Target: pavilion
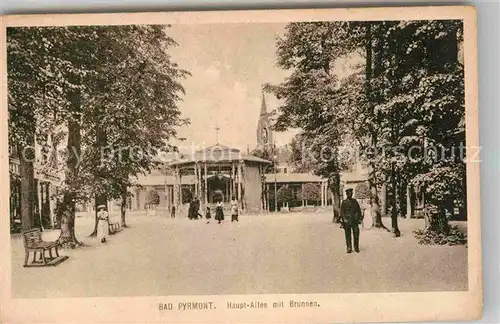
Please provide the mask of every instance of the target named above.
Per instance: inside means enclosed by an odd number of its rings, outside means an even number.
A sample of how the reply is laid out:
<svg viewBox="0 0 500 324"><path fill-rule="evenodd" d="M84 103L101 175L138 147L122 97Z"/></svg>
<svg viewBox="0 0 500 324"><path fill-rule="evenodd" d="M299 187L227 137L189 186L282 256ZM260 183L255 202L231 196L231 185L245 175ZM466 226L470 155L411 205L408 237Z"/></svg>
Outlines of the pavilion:
<svg viewBox="0 0 500 324"><path fill-rule="evenodd" d="M239 201L242 211L246 213L257 213L262 211L263 187L265 183L264 170L266 166L272 164L272 162L243 152L238 149L216 144L183 156L183 157L169 162L166 166L169 172L160 172L156 175L152 175L139 179L140 184L149 188L153 187L160 193L160 204L169 210L175 205L178 212L183 212L183 205L189 202L184 196L187 191L189 196L198 198L202 204L202 208L215 204L214 195L218 191L222 194L224 203L229 203L233 196ZM136 201L132 201L133 209L141 209L145 202L145 190L137 188Z"/></svg>

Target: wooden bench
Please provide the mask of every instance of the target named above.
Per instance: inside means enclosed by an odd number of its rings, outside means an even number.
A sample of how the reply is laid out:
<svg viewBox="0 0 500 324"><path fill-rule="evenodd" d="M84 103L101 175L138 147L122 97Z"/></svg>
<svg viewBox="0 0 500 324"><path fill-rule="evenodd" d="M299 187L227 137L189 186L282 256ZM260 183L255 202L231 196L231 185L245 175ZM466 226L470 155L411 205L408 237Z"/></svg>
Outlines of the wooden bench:
<svg viewBox="0 0 500 324"><path fill-rule="evenodd" d="M34 267L51 266L55 266L68 259L68 256L59 256L58 250L59 242L46 242L42 240L41 230L39 228L35 228L30 230L23 232L23 242L25 250L25 258L24 267ZM32 263L28 264L29 257L31 252L33 252L33 259ZM41 259L37 260L37 254L40 253L40 258ZM51 253L53 248L55 251L55 256ZM50 252L49 253L49 257L46 257L46 251Z"/></svg>
<svg viewBox="0 0 500 324"><path fill-rule="evenodd" d="M111 235L115 234L120 231L121 231L121 227L120 223L115 221L116 222L109 221L109 232Z"/></svg>

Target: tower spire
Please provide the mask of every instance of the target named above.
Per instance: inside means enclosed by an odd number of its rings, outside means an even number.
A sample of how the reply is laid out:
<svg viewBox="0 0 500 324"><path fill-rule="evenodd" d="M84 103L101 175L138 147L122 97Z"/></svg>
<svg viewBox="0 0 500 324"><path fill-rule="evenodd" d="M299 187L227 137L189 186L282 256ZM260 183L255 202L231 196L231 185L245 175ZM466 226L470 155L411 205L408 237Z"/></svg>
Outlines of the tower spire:
<svg viewBox="0 0 500 324"><path fill-rule="evenodd" d="M217 123L217 126L214 128L216 132L216 144L219 145L219 134L220 128Z"/></svg>
<svg viewBox="0 0 500 324"><path fill-rule="evenodd" d="M265 96L263 92L262 94L262 99L260 115L262 116L263 115L267 115L267 109L265 100Z"/></svg>

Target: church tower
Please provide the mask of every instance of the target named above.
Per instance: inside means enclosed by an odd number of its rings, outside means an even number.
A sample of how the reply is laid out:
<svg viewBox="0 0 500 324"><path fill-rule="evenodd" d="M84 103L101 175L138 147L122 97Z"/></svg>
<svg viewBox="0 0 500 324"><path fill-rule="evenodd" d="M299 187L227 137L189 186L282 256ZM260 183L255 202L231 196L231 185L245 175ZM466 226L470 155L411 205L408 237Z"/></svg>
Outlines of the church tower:
<svg viewBox="0 0 500 324"><path fill-rule="evenodd" d="M267 110L264 94L262 96L262 101L261 106L260 115L257 128L257 140L258 148L264 149L268 149L272 148L273 144L273 136L271 128L271 124Z"/></svg>

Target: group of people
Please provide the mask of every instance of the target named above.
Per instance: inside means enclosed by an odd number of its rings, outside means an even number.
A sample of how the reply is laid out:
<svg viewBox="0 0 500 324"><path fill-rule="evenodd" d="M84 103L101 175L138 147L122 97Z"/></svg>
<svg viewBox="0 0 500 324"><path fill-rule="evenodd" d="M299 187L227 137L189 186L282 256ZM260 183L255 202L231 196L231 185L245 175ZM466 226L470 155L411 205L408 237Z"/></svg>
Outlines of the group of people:
<svg viewBox="0 0 500 324"><path fill-rule="evenodd" d="M199 199L195 198L189 203L188 216L189 219L198 219L198 218L202 219L203 217L199 212L200 207L200 203ZM221 198L216 201L215 214L215 220L220 224L224 219L224 205ZM239 205L237 199L232 196L230 214L231 212L231 222L239 221ZM211 214L211 210L209 206L206 206L205 216L207 223L210 223L210 219L212 218Z"/></svg>
<svg viewBox="0 0 500 324"><path fill-rule="evenodd" d="M188 215L189 220L190 219L198 219L198 217L202 218L202 216L199 212L200 207L200 203L199 199L195 198L194 199L193 198L189 204Z"/></svg>
<svg viewBox="0 0 500 324"><path fill-rule="evenodd" d="M360 253L359 244L359 236L360 232L359 227L363 219L361 209L357 201L353 197L353 189L347 189L346 194L347 198L341 202L340 217L342 226L345 232L345 236L347 253L352 253L352 243L354 243L354 251ZM98 211L97 216L98 220L97 235L101 243L106 243L109 231L109 215L104 204L97 207ZM188 218L193 219L204 218L199 212L200 206L199 198L195 198L189 203ZM231 214L231 222L239 221L239 204L236 198L232 197L230 210ZM215 220L220 224L224 219L224 206L221 198L216 201L215 216ZM211 210L209 206L206 206L205 218L209 224L211 217ZM173 209L171 217L175 217L175 209Z"/></svg>

